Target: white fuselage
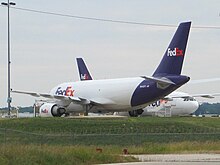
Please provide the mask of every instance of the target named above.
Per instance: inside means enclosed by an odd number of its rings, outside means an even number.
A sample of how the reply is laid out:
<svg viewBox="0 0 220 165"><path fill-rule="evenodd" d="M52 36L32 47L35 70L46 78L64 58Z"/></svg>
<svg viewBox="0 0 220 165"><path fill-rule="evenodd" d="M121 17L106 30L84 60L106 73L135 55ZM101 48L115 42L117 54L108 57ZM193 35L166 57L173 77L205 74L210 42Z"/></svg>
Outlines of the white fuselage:
<svg viewBox="0 0 220 165"><path fill-rule="evenodd" d="M171 116L179 116L192 114L194 112L198 109L199 105L198 101L192 98L173 98L173 100L169 101L164 100L160 100L154 104L152 104L144 108L143 116L146 115L158 114L161 113L161 114L170 113ZM182 96L186 96L186 95L190 96L191 95L181 92L173 92L167 97L177 96L181 97Z"/></svg>
<svg viewBox="0 0 220 165"><path fill-rule="evenodd" d="M148 116L157 115L161 116L165 115L178 116L182 116L191 114L197 110L199 106L199 102L192 98L188 99L189 98L174 98L171 100L159 100L149 105L143 109L145 111L140 115L143 116ZM171 98L173 96L177 97L177 96L181 97L182 96L187 96L187 94L190 98L190 95L186 93L180 92L173 92L167 96ZM130 115L126 112L121 112L117 115L123 115L128 116Z"/></svg>
<svg viewBox="0 0 220 165"><path fill-rule="evenodd" d="M141 107L142 108L146 106L147 106L147 104L136 107L131 107L131 99L132 95L137 87L144 79L139 77L135 78L129 78L105 80L96 80L82 81L66 83L61 84L51 90L50 94L53 95L59 95L68 96L65 94L71 94L71 96L76 97L85 98L94 102L102 104L102 106L98 106L91 109L90 111L105 110L124 111L133 110ZM83 106L76 104L68 102L63 101L58 103L61 105L67 107L67 110L75 112L78 111L80 112L83 111ZM65 91L68 90L68 92Z"/></svg>

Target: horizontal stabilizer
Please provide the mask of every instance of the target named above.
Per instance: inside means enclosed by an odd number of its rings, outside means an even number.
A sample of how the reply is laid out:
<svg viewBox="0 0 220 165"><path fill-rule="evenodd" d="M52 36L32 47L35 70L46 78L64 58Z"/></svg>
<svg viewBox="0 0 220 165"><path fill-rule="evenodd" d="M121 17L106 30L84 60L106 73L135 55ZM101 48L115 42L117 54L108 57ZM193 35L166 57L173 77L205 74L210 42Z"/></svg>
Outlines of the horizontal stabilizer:
<svg viewBox="0 0 220 165"><path fill-rule="evenodd" d="M167 85L175 85L175 83L168 79L164 77L160 78L156 77L158 78L154 77L148 76L140 76L143 78L148 80L152 80L158 83L161 83Z"/></svg>

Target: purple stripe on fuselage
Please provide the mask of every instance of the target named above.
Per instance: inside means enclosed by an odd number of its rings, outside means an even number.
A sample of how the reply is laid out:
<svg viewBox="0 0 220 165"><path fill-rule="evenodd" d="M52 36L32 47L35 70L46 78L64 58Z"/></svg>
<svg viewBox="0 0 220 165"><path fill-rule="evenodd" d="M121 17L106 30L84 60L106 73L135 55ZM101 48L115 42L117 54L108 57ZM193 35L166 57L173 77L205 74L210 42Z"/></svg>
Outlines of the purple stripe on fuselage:
<svg viewBox="0 0 220 165"><path fill-rule="evenodd" d="M182 85L189 81L189 77L185 76L171 75L165 77L167 78L176 84L177 85L171 85L165 88L166 89L158 88L158 84L155 81L151 80L144 80L138 85L133 94L131 100L131 105L132 107L142 105L150 102L155 101L161 98L162 98L178 88Z"/></svg>

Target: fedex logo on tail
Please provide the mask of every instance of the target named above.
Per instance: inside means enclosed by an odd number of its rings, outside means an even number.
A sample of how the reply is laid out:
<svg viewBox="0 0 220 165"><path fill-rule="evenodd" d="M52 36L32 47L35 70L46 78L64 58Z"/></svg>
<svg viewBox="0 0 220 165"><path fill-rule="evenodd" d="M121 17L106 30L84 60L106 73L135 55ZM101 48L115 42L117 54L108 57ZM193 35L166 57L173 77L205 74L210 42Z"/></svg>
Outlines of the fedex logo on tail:
<svg viewBox="0 0 220 165"><path fill-rule="evenodd" d="M183 56L184 54L183 55L183 50L182 50L178 48L174 48L173 50L170 48L168 48L167 52L167 56Z"/></svg>
<svg viewBox="0 0 220 165"><path fill-rule="evenodd" d="M88 80L89 78L90 77L86 74L83 75L82 73L80 76L82 80Z"/></svg>

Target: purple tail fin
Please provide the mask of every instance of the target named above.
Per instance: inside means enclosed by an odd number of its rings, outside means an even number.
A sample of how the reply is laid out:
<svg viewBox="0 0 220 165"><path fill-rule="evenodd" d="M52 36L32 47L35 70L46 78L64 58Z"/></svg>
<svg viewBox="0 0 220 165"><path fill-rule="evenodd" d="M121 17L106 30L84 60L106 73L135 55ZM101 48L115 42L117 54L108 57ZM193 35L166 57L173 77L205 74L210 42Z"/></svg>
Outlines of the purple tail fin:
<svg viewBox="0 0 220 165"><path fill-rule="evenodd" d="M90 75L89 71L86 66L82 58L76 58L77 62L78 68L80 79L82 81L88 80L92 80L92 76Z"/></svg>
<svg viewBox="0 0 220 165"><path fill-rule="evenodd" d="M191 22L185 22L180 24L169 45L163 57L163 58L158 67L154 73L153 76L158 77L172 74L173 75L180 75L181 73L183 63L186 50L187 43L188 39L189 32L190 30Z"/></svg>

